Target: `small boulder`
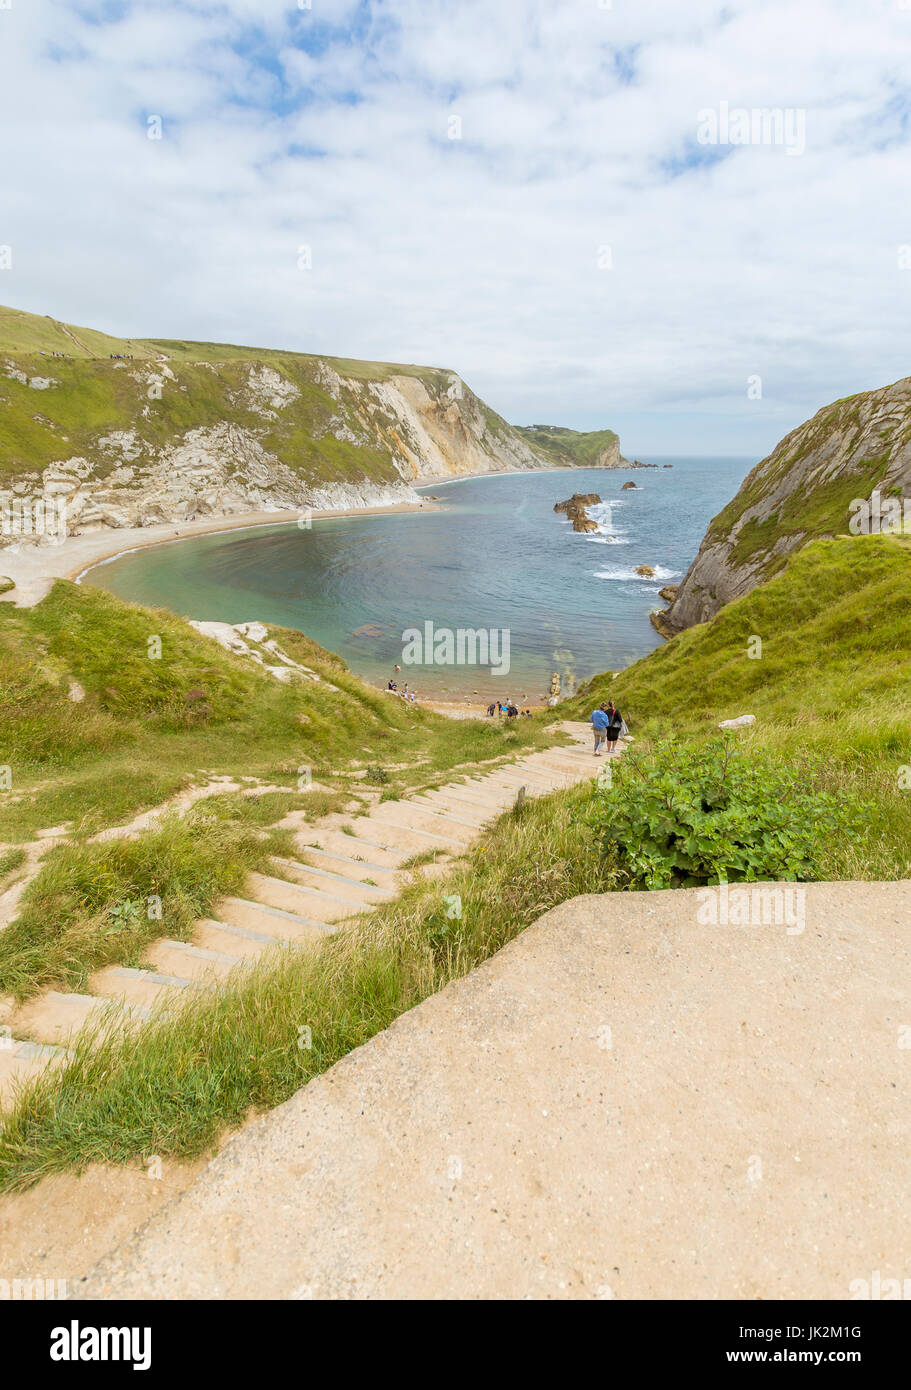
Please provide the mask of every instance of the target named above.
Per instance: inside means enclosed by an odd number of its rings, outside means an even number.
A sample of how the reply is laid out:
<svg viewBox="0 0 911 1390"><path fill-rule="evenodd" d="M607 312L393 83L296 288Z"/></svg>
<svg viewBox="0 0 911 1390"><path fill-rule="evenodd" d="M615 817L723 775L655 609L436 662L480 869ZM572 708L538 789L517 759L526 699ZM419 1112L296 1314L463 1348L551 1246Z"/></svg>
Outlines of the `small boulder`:
<svg viewBox="0 0 911 1390"><path fill-rule="evenodd" d="M632 481L627 481L622 485L621 490L639 490L638 487L639 486Z"/></svg>
<svg viewBox="0 0 911 1390"><path fill-rule="evenodd" d="M635 573L640 576L648 578L653 578L655 574L654 568L648 565L640 565L635 568Z"/></svg>

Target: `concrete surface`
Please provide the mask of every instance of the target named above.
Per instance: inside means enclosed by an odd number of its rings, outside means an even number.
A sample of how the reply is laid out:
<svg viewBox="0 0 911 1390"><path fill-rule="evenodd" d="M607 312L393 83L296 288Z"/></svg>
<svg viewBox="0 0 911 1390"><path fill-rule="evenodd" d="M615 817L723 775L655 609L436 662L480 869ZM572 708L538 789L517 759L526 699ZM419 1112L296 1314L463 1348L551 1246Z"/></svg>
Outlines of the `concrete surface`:
<svg viewBox="0 0 911 1390"><path fill-rule="evenodd" d="M847 1298L852 1280L911 1275L907 1220L911 1178L911 1005L909 1001L911 882L811 885L799 927L704 925L711 903L695 891L579 897L549 913L480 969L430 999L233 1139L187 1190L95 1269L70 1296L97 1298Z"/></svg>

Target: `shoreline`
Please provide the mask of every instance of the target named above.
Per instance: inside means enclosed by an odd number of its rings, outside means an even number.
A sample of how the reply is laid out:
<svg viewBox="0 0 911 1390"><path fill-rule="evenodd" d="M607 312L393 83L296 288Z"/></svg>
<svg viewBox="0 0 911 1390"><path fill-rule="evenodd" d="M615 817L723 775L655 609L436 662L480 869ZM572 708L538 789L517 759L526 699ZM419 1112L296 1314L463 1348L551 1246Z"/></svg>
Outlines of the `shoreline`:
<svg viewBox="0 0 911 1390"><path fill-rule="evenodd" d="M177 543L223 532L294 525L300 520L302 508L280 511L248 511L231 516L179 523L168 522L152 527L113 528L67 537L58 545L30 545L0 550L0 570L14 581L15 587L0 598L18 607L31 607L45 597L57 579L66 579L81 584L90 572L123 556L143 549ZM354 518L390 513L428 512L439 510L429 500L335 509L312 509L308 517L311 521Z"/></svg>
<svg viewBox="0 0 911 1390"><path fill-rule="evenodd" d="M150 527L110 528L65 537L59 545L32 545L0 548L0 572L13 580L15 587L0 598L16 607L32 607L45 597L58 578L81 584L94 569L137 551L228 531L291 525L298 522L303 508L279 511L247 511L230 516L178 523L166 522ZM350 519L363 516L440 510L428 500L331 509L311 509L310 520ZM478 479L550 472L563 474L580 471L572 465L472 473L447 478L415 478L409 484L414 490L445 486ZM618 464L602 471L622 471L624 464Z"/></svg>

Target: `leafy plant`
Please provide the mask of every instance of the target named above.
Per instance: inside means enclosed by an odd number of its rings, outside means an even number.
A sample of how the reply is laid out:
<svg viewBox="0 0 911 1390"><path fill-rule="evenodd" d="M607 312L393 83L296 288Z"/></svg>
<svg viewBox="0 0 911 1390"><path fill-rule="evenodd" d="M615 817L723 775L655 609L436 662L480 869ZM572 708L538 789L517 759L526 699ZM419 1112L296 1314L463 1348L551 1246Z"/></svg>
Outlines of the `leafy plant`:
<svg viewBox="0 0 911 1390"><path fill-rule="evenodd" d="M621 873L629 888L660 889L726 882L778 879L810 880L820 876L819 860L829 838L853 833L859 820L856 806L816 787L821 769L810 760L788 763L755 751L744 753L731 740L715 739L703 744L659 744L652 753L628 755L612 769L612 785L598 787L588 818L606 846L617 852Z"/></svg>
<svg viewBox="0 0 911 1390"><path fill-rule="evenodd" d="M143 908L143 901L127 899L108 908L108 915L112 920L113 924L106 929L105 935L112 935L134 926L142 916Z"/></svg>

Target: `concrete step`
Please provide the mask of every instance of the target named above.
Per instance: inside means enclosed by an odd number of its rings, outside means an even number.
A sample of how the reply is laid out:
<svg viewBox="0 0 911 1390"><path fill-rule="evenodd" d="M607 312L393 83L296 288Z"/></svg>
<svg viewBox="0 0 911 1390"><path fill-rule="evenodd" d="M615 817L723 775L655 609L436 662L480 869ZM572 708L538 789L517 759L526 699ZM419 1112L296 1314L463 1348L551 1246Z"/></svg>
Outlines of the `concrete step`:
<svg viewBox="0 0 911 1390"><path fill-rule="evenodd" d="M460 784L456 786L441 788L427 793L428 796L437 797L446 802L458 803L465 807L465 814L471 815L473 809L482 815L495 814L510 803L510 793L502 789L497 791L476 782L476 784Z"/></svg>
<svg viewBox="0 0 911 1390"><path fill-rule="evenodd" d="M43 1073L48 1066L60 1066L72 1055L65 1049L57 1046L23 1041L3 1036L0 1040L0 1108L9 1108L20 1088Z"/></svg>
<svg viewBox="0 0 911 1390"><path fill-rule="evenodd" d="M205 949L217 951L235 958L237 962L251 961L256 959L269 949L279 944L272 936L246 928L237 927L211 919L203 919L195 924L193 943Z"/></svg>
<svg viewBox="0 0 911 1390"><path fill-rule="evenodd" d="M374 878L381 886L388 887L395 883L396 868L385 864L374 863L362 857L353 857L340 851L335 852L311 845L299 844L299 854L308 861L313 857L317 862L316 867L324 868L335 873L344 873L359 881L365 878Z"/></svg>
<svg viewBox="0 0 911 1390"><path fill-rule="evenodd" d="M160 974L186 978L192 982L213 982L226 977L236 968L245 964L244 958L219 950L200 942L192 944L168 939L162 939L153 944L146 953L145 960L149 967Z"/></svg>
<svg viewBox="0 0 911 1390"><path fill-rule="evenodd" d="M476 808L471 808L442 792L436 792L429 795L417 795L410 799L409 805L423 807L433 814L453 823L466 826L476 831L481 830L492 817L492 813L478 812Z"/></svg>
<svg viewBox="0 0 911 1390"><path fill-rule="evenodd" d="M528 768L517 771L503 772L500 776L505 784L518 787L524 784L529 791L534 790L543 795L568 784L565 777Z"/></svg>
<svg viewBox="0 0 911 1390"><path fill-rule="evenodd" d="M446 835L409 826L396 825L386 818L387 814L379 818L369 817L359 818L353 824L357 834L365 844L369 842L393 850L400 855L400 863L415 854L429 848L460 848L464 842L461 837L450 833Z"/></svg>
<svg viewBox="0 0 911 1390"><path fill-rule="evenodd" d="M344 856L357 857L374 867L381 865L394 871L413 850L407 849L403 850L375 838L363 838L352 828L352 834L332 828L323 828L317 825L306 830L307 840L329 853ZM370 836L370 829L363 834Z"/></svg>
<svg viewBox="0 0 911 1390"><path fill-rule="evenodd" d="M178 997L185 989L194 987L194 982L185 976L152 970L145 970L119 966L108 966L96 972L89 981L94 992L110 999L124 1000L129 1004L137 1004L151 1010L164 999Z"/></svg>
<svg viewBox="0 0 911 1390"><path fill-rule="evenodd" d="M47 990L24 1005L15 1014L14 1027L17 1032L26 1032L40 1039L44 1044L61 1045L70 1042L88 1020L97 1018L111 1009L111 1000L94 994L70 993L53 990ZM143 1009L132 1008L125 1011L124 1022L131 1022L146 1016Z"/></svg>
<svg viewBox="0 0 911 1390"><path fill-rule="evenodd" d="M545 780L537 774L531 775L526 771L508 771L491 780L490 787L491 792L514 799L516 790L519 786L524 785L532 791L540 790L543 794L551 789L552 784L549 779Z"/></svg>
<svg viewBox="0 0 911 1390"><path fill-rule="evenodd" d="M463 843L476 839L478 827L467 824L460 824L436 811L419 806L412 801L385 802L372 810L369 819L375 823L392 826L404 831L420 834L446 841Z"/></svg>
<svg viewBox="0 0 911 1390"><path fill-rule="evenodd" d="M541 755L536 761L537 765L562 769L572 772L585 773L590 766L594 755L593 748L587 752L569 753L563 753L549 752Z"/></svg>
<svg viewBox="0 0 911 1390"><path fill-rule="evenodd" d="M333 923L360 910L369 910L369 905L363 903L355 904L349 899L330 892L303 884L252 872L247 879L246 895L252 900L262 905L285 910L322 923Z"/></svg>
<svg viewBox="0 0 911 1390"><path fill-rule="evenodd" d="M192 942L211 951L220 951L227 955L235 956L241 963L256 959L275 948L289 948L306 952L307 945L299 941L288 941L283 937L274 937L263 931L254 931L248 927L232 927L228 922L218 922L209 917L203 922L197 922Z"/></svg>
<svg viewBox="0 0 911 1390"><path fill-rule="evenodd" d="M315 867L294 860L276 857L275 862L297 882L316 888L323 888L344 900L361 906L387 900L396 896L391 888L384 887L329 870Z"/></svg>
<svg viewBox="0 0 911 1390"><path fill-rule="evenodd" d="M220 919L229 925L246 928L272 937L316 945L324 935L333 933L336 928L316 918L239 897L230 897L222 900L219 906Z"/></svg>
<svg viewBox="0 0 911 1390"><path fill-rule="evenodd" d="M585 767L580 763L567 764L565 760L542 757L527 765L525 772L546 778L558 778L571 781L584 774Z"/></svg>

